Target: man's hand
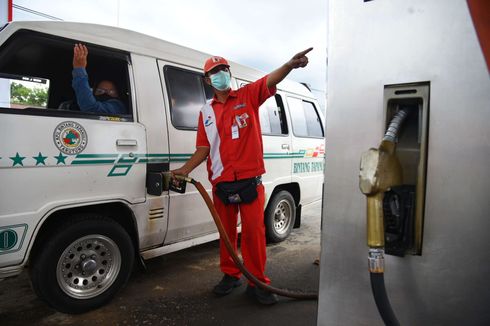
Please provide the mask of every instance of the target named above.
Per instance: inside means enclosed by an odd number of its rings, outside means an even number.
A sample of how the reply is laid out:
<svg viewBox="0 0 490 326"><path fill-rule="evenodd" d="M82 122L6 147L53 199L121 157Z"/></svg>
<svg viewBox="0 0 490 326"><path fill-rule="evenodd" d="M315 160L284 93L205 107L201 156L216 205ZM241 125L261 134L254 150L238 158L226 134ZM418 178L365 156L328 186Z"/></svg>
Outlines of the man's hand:
<svg viewBox="0 0 490 326"><path fill-rule="evenodd" d="M311 47L307 49L294 55L293 58L286 64L292 69L301 68L305 67L308 63L308 57L305 55L313 49L313 47Z"/></svg>
<svg viewBox="0 0 490 326"><path fill-rule="evenodd" d="M311 46L310 48L298 53L291 59L280 67L272 72L268 75L266 83L268 88L274 87L286 77L293 69L305 67L308 63L308 59L305 55L313 49Z"/></svg>
<svg viewBox="0 0 490 326"><path fill-rule="evenodd" d="M73 68L86 68L87 64L88 49L85 45L78 43L80 44L75 44L73 52Z"/></svg>
<svg viewBox="0 0 490 326"><path fill-rule="evenodd" d="M183 167L173 170L170 171L172 175L173 178L175 175L188 176L189 172L186 168Z"/></svg>

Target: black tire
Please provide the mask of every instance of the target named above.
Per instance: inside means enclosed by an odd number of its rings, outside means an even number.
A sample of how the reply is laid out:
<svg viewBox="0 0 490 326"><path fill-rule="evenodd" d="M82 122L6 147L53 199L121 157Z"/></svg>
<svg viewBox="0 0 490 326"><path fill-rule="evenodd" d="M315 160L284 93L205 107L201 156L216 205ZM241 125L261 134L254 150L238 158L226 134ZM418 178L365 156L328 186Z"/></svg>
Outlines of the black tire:
<svg viewBox="0 0 490 326"><path fill-rule="evenodd" d="M37 248L35 257L32 257L30 273L33 288L39 297L52 307L60 312L76 314L85 312L101 306L108 302L127 283L133 267L135 255L133 244L128 234L121 225L110 219L94 215L74 216L66 223L44 235L36 243Z"/></svg>
<svg viewBox="0 0 490 326"><path fill-rule="evenodd" d="M290 234L295 222L296 212L296 207L294 199L288 191L282 190L273 195L267 206L265 213L265 223L267 240L271 243L277 243L285 240Z"/></svg>

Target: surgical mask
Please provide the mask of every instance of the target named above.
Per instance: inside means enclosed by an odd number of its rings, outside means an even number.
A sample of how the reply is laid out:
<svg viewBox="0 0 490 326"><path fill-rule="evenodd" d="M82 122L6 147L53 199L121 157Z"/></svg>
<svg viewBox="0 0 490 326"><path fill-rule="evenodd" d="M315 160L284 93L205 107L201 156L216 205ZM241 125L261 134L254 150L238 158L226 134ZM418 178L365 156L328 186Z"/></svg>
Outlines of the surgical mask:
<svg viewBox="0 0 490 326"><path fill-rule="evenodd" d="M96 100L100 102L104 102L111 99L115 99L109 95L105 94L101 94L103 95L95 95Z"/></svg>
<svg viewBox="0 0 490 326"><path fill-rule="evenodd" d="M223 91L229 89L231 84L231 76L229 71L224 71L222 70L212 75L210 75L211 85L216 89L220 91Z"/></svg>

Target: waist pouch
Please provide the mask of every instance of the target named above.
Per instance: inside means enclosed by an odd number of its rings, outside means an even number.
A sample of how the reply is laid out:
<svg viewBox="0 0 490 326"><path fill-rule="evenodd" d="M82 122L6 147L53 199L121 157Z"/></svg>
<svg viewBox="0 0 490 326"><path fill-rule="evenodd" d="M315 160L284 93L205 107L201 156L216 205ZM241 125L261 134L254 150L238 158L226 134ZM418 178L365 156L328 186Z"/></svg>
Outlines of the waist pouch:
<svg viewBox="0 0 490 326"><path fill-rule="evenodd" d="M261 183L261 176L252 178L229 182L221 182L216 185L216 195L226 204L249 203L256 199L258 195L256 187Z"/></svg>

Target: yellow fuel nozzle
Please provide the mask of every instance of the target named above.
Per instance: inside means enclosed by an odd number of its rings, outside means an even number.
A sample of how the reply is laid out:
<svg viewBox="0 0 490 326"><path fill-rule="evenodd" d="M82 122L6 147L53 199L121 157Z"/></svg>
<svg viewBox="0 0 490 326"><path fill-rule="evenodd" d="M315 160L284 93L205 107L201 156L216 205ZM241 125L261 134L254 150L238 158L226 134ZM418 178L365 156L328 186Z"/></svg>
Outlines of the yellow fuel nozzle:
<svg viewBox="0 0 490 326"><path fill-rule="evenodd" d="M383 206L384 193L393 186L402 184L402 174L401 166L395 152L395 144L389 141L383 140L378 149L372 148L362 154L360 166L359 183L360 190L367 196L367 243L370 248L380 248L384 247L384 229Z"/></svg>

